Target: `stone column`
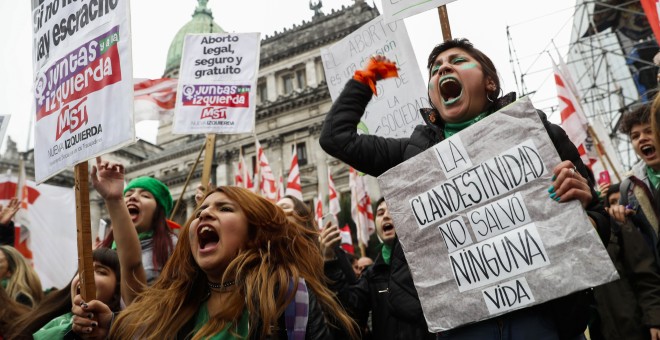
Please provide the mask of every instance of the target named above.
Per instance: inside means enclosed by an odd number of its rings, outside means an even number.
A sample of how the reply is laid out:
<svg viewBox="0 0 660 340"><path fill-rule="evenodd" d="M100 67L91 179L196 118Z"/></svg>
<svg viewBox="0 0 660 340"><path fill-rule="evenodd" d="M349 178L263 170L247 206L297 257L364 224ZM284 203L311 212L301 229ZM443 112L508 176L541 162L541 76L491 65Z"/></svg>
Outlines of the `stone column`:
<svg viewBox="0 0 660 340"><path fill-rule="evenodd" d="M267 97L270 102L271 100L271 102L276 100L278 95L277 80L275 75L276 74L272 73L266 76L267 93Z"/></svg>
<svg viewBox="0 0 660 340"><path fill-rule="evenodd" d="M305 67L307 86L312 87L317 87L318 85L317 77L316 72L316 67L314 57L306 62Z"/></svg>

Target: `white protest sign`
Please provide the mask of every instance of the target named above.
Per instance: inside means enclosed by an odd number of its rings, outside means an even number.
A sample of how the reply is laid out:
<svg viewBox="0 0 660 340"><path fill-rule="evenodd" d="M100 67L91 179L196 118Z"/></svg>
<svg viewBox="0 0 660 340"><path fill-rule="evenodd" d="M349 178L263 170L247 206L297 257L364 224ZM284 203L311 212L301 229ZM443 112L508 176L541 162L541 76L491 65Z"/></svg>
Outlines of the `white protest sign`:
<svg viewBox="0 0 660 340"><path fill-rule="evenodd" d="M64 0L46 0L39 5L33 1L33 46L34 90L36 102L35 145L35 178L37 182L42 182L62 170L107 152L115 150L134 141L133 104L133 88L129 4L129 0L102 0L87 2Z"/></svg>
<svg viewBox="0 0 660 340"><path fill-rule="evenodd" d="M386 25L380 15L329 48L322 48L321 52L328 86L332 99L336 100L346 84L353 76L355 71L364 67L372 55L377 54L384 55L397 64L399 77L378 81L376 85L377 93L369 103L358 127L363 133L387 137L409 137L416 125L424 124L418 109L430 107L426 87L423 80L403 21L397 21Z"/></svg>
<svg viewBox="0 0 660 340"><path fill-rule="evenodd" d="M382 0L383 15L387 23L406 18L423 12L449 3L456 0Z"/></svg>
<svg viewBox="0 0 660 340"><path fill-rule="evenodd" d="M618 274L579 201L560 203L549 198L548 189L552 182L552 169L561 161L537 113L528 98L523 98L384 173L378 179L411 271L429 329L433 332L443 331L567 295L574 292L606 283L618 278Z"/></svg>
<svg viewBox="0 0 660 340"><path fill-rule="evenodd" d="M173 133L182 134L209 133L225 134L248 133L254 132L256 105L256 84L258 72L260 45L260 33L214 33L212 34L190 34L185 37L184 48L179 76L179 81L173 126Z"/></svg>

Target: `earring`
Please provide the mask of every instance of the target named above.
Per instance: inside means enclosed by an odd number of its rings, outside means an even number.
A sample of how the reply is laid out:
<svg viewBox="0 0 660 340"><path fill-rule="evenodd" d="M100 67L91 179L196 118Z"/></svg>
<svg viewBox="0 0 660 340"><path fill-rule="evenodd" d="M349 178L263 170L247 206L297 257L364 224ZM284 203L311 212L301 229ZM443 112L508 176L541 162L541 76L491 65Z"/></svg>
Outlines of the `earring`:
<svg viewBox="0 0 660 340"><path fill-rule="evenodd" d="M429 120L431 123L435 123L436 121L436 114L434 110L433 112L431 112L429 116Z"/></svg>
<svg viewBox="0 0 660 340"><path fill-rule="evenodd" d="M486 95L488 101L492 103L495 101L489 97L490 93L487 93L487 97Z"/></svg>

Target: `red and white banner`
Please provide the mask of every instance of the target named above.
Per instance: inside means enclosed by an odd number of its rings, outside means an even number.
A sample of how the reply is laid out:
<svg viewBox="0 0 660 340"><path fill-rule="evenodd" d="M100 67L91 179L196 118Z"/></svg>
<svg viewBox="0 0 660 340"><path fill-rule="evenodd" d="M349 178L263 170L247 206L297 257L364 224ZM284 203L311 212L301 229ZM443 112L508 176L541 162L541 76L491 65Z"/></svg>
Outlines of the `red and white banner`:
<svg viewBox="0 0 660 340"><path fill-rule="evenodd" d="M323 216L323 202L321 192L319 189L317 198L315 200L315 220L316 218L318 229L323 228L322 222Z"/></svg>
<svg viewBox="0 0 660 340"><path fill-rule="evenodd" d="M331 168L328 166L328 175L329 197L329 212L336 216L341 210L340 206L339 195L336 190L334 182L332 176Z"/></svg>
<svg viewBox="0 0 660 340"><path fill-rule="evenodd" d="M364 177L359 175L355 169L351 168L349 170L349 184L351 191L351 215L356 225L357 238L359 243L367 246L370 236L375 232L375 226L373 210L370 197L368 193L366 181Z"/></svg>
<svg viewBox="0 0 660 340"><path fill-rule="evenodd" d="M260 33L208 33L206 34L189 34L185 37L182 55L173 127L173 133L180 134L208 133L229 134L254 132L256 105L256 89L260 52Z"/></svg>
<svg viewBox="0 0 660 340"><path fill-rule="evenodd" d="M31 252L33 265L41 280L43 289L53 287L62 288L68 284L76 271L77 267L77 243L75 209L75 197L73 189L42 184L37 187L33 181L27 181L23 189L25 206L22 204L19 213L24 214L24 226L29 232L29 237L21 242L21 227L16 219L16 244L22 252ZM17 177L0 175L0 203L6 206L9 200L17 195Z"/></svg>
<svg viewBox="0 0 660 340"><path fill-rule="evenodd" d="M293 147L292 159L286 185L286 195L289 195L295 197L301 201L303 201L302 189L300 176L300 172L298 162L297 151L295 143Z"/></svg>
<svg viewBox="0 0 660 340"><path fill-rule="evenodd" d="M345 224L344 227L340 228L341 243L341 247L346 251L351 254L355 254L350 228L348 224Z"/></svg>
<svg viewBox="0 0 660 340"><path fill-rule="evenodd" d="M559 102L559 109L561 117L561 127L565 130L567 135L576 147L585 165L590 166L598 159L597 154L592 141L588 133L588 122L586 116L578 99L576 87L570 76L568 69L560 56L560 66L556 65L553 59L553 67Z"/></svg>
<svg viewBox="0 0 660 340"><path fill-rule="evenodd" d="M245 187L243 179L241 173L242 173L241 164L240 162L233 162L234 172L234 186L240 187L244 188Z"/></svg>
<svg viewBox="0 0 660 340"><path fill-rule="evenodd" d="M159 79L134 79L134 101L135 123L146 120L155 120L162 121L161 116L167 114L172 114L175 106L177 84L178 86L178 80L174 78L163 78Z"/></svg>
<svg viewBox="0 0 660 340"><path fill-rule="evenodd" d="M285 196L284 183L283 175L284 174L280 173L278 184L277 195L277 197L276 201L278 201L284 197Z"/></svg>
<svg viewBox="0 0 660 340"><path fill-rule="evenodd" d="M267 199L271 201L275 202L277 198L277 185L276 180L270 166L264 151L258 140L255 140L256 145L258 166L258 171L260 175L260 184L259 186L261 195Z"/></svg>
<svg viewBox="0 0 660 340"><path fill-rule="evenodd" d="M106 1L104 6L95 6L86 1L70 2L66 6L59 0L33 2L33 68L36 123L35 128L35 176L37 182L42 182L60 171L99 155L121 148L135 140L133 113L134 103L132 69L129 0Z"/></svg>
<svg viewBox="0 0 660 340"><path fill-rule="evenodd" d="M660 19L659 15L660 11L660 0L641 0L641 4L651 27L655 36L656 42L660 42Z"/></svg>

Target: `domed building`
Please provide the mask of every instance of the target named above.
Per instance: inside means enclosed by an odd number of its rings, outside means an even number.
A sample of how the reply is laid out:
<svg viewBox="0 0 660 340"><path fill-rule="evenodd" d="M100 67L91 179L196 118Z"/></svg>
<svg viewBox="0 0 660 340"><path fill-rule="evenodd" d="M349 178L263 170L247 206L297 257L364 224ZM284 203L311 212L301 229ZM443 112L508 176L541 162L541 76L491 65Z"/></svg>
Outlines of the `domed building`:
<svg viewBox="0 0 660 340"><path fill-rule="evenodd" d="M178 73L181 60L184 40L187 34L206 33L223 33L225 32L213 19L212 11L206 7L208 0L200 0L192 16L192 20L185 24L177 33L174 37L169 47L166 61L166 65L163 78L178 78Z"/></svg>

